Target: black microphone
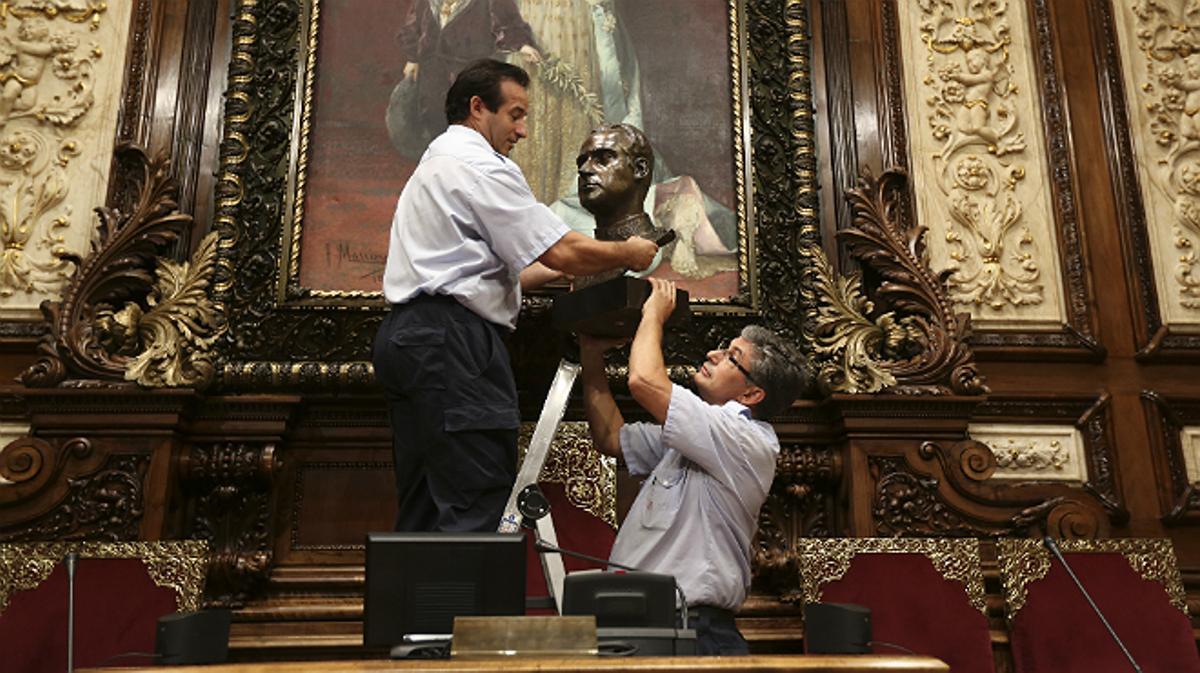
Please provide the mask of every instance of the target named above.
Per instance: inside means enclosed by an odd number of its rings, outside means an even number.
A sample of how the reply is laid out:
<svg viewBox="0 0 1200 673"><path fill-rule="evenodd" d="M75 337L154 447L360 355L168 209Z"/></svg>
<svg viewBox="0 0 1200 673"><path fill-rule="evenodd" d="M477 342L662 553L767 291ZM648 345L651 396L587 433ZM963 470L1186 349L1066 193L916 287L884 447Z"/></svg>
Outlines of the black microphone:
<svg viewBox="0 0 1200 673"><path fill-rule="evenodd" d="M638 568L555 546L544 541L537 530L536 521L549 513L550 507L548 500L536 482L528 485L518 494L517 503L518 512L522 515L522 526L531 530L534 540L534 549L540 553L557 553L595 563L603 564L624 570L636 572L649 572ZM688 607L685 595L677 580L674 585L680 598L681 628L688 629Z"/></svg>
<svg viewBox="0 0 1200 673"><path fill-rule="evenodd" d="M64 561L67 573L68 589L67 640L67 673L73 673L74 669L74 596L76 569L78 554L73 551L66 555Z"/></svg>
<svg viewBox="0 0 1200 673"><path fill-rule="evenodd" d="M1065 559L1052 537L1046 534L1043 538L1043 544L1059 561L1098 617L1112 638L1119 647L1137 673L1142 673L1142 670L1131 654L1084 587Z"/></svg>

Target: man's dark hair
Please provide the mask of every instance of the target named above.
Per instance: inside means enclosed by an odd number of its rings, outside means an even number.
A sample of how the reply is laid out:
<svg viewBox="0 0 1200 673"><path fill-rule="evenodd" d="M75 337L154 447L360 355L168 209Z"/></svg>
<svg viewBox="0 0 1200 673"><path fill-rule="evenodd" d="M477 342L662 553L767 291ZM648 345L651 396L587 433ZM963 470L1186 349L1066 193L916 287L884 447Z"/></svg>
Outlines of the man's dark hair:
<svg viewBox="0 0 1200 673"><path fill-rule="evenodd" d="M528 73L521 67L492 59L481 59L471 63L458 74L447 92L445 103L445 112L448 125L460 123L469 116L471 98L478 95L489 111L496 112L502 104L501 85L504 80L512 80L524 88L528 88L530 80Z"/></svg>
<svg viewBox="0 0 1200 673"><path fill-rule="evenodd" d="M754 382L765 391L765 397L751 410L756 419L766 420L787 410L795 399L807 391L811 384L811 377L806 358L792 345L770 330L758 325L749 325L742 330L741 336L753 345L754 350L747 367Z"/></svg>

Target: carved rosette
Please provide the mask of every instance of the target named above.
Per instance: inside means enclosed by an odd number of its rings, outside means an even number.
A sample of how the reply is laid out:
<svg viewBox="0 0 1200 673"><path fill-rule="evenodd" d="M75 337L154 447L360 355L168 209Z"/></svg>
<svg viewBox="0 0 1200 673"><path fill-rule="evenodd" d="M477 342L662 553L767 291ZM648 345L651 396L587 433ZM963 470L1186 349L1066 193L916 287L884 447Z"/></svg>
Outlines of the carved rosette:
<svg viewBox="0 0 1200 673"><path fill-rule="evenodd" d="M1130 539L1062 540L1058 544L1062 553L1119 553L1128 561L1133 571L1143 579L1159 583L1167 593L1170 603L1188 616L1186 594L1171 541L1166 539ZM1000 567L1007 607L1006 617L1010 623L1027 602L1028 585L1047 576L1051 567L1051 554L1038 539L1002 539L998 541Z"/></svg>
<svg viewBox="0 0 1200 673"><path fill-rule="evenodd" d="M786 602L799 602L801 598L798 585L800 557L796 549L796 540L801 537L828 537L832 535L836 492L842 478L842 456L832 445L792 445L784 444L777 464L774 483L759 516L759 526L752 550L753 580L757 588Z"/></svg>
<svg viewBox="0 0 1200 673"><path fill-rule="evenodd" d="M961 583L971 605L986 616L986 600L978 541L973 539L908 539L862 538L818 539L806 538L797 541L797 552L803 560L802 593L805 603L820 602L824 585L842 578L849 569L854 557L860 554L878 553L899 554L921 554L929 559L938 573L948 580Z"/></svg>
<svg viewBox="0 0 1200 673"><path fill-rule="evenodd" d="M100 226L92 253L86 258L64 252L61 257L75 264L78 269L59 302L43 302L42 310L50 329L39 345L40 360L23 372L19 380L32 387L132 381L148 387L175 386L206 387L214 378L212 347L222 329L223 320L205 292L213 270L216 251L216 235L206 236L189 265L159 259L155 256L192 226L192 217L179 213L175 197L177 187L166 156L150 161L140 149L126 146L117 153L124 166L140 175L140 189L127 214L116 208L99 208Z"/></svg>
<svg viewBox="0 0 1200 673"><path fill-rule="evenodd" d="M206 594L211 605L240 606L260 588L267 578L273 558L272 486L280 466L273 443L224 442L215 444L194 446L189 453L180 458L180 470L185 488L193 494L188 537L207 541L211 548Z"/></svg>
<svg viewBox="0 0 1200 673"><path fill-rule="evenodd" d="M155 585L172 589L175 593L177 609L182 612L199 611L208 554L207 544L201 541L151 541L117 543L95 542L62 542L0 545L0 613L6 608L10 598L16 592L34 589L47 578L68 553L74 552L82 559L103 559L136 558L142 561Z"/></svg>
<svg viewBox="0 0 1200 673"><path fill-rule="evenodd" d="M955 312L946 293L948 270L936 275L928 268L924 251L924 228L905 221L903 217L907 180L903 171L893 168L875 180L865 178L847 194L855 224L839 233L852 255L882 278L871 301L861 290L861 277L837 278L819 247L813 243L803 253L813 262L808 271L817 313L809 335L817 377L831 392L976 395L988 392L967 342L970 334L970 315Z"/></svg>
<svg viewBox="0 0 1200 673"><path fill-rule="evenodd" d="M563 422L556 432L539 477L539 481L563 485L568 501L573 505L604 521L616 530L616 460L594 450L586 422ZM519 436L519 455L523 458L534 430L535 423L522 423Z"/></svg>

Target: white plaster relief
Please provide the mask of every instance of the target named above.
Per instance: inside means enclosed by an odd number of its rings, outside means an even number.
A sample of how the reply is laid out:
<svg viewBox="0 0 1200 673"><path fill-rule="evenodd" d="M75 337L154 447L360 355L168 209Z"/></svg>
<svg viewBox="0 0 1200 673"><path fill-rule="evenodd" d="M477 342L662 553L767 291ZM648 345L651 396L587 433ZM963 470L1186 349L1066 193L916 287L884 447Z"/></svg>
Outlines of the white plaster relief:
<svg viewBox="0 0 1200 673"><path fill-rule="evenodd" d="M951 299L971 312L973 323L986 328L1056 328L1066 322L1042 128L1031 44L1024 3L1005 0L909 0L900 2L900 30L905 59L906 106L910 132L910 161L920 222L929 228L928 245L931 267L953 271L948 281Z"/></svg>
<svg viewBox="0 0 1200 673"><path fill-rule="evenodd" d="M998 468L991 478L1001 480L1018 480L1057 481L1079 483L1086 481L1087 474L1082 434L1072 426L1055 425L977 424L970 424L969 435L974 439L988 446L996 457Z"/></svg>
<svg viewBox="0 0 1200 673"><path fill-rule="evenodd" d="M0 319L25 320L41 318L37 307L44 299L57 299L75 267L59 257L64 254L87 256L98 227L93 208L104 204L115 137L132 3L91 0L0 0Z"/></svg>
<svg viewBox="0 0 1200 673"><path fill-rule="evenodd" d="M1200 482L1200 426L1186 426L1181 431L1181 444L1188 482L1193 483Z"/></svg>
<svg viewBox="0 0 1200 673"><path fill-rule="evenodd" d="M29 424L5 423L0 423L0 462L3 462L4 458L3 454L6 446L11 442L15 440L28 435L31 428ZM15 483L10 480L0 477L0 486Z"/></svg>
<svg viewBox="0 0 1200 673"><path fill-rule="evenodd" d="M1200 327L1200 274L1196 249L1200 241L1200 52L1200 4L1187 0L1115 0L1117 25L1130 126L1151 251L1162 322L1194 330Z"/></svg>

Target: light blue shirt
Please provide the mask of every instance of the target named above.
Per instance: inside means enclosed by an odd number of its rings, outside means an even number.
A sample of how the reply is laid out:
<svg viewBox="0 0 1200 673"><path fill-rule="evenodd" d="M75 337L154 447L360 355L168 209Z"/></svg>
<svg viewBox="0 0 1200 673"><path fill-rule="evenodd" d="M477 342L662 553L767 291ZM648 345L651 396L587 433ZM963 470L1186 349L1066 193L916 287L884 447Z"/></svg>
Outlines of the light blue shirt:
<svg viewBox="0 0 1200 673"><path fill-rule="evenodd" d="M753 419L748 408L733 400L721 406L708 404L688 389L674 384L665 424L636 423L624 425L620 432L621 449L631 475L648 475L619 532L610 557L612 561L648 571L674 575L690 605L709 605L735 610L743 603L751 581L750 544L757 527L759 511L771 488L780 446L771 424Z"/></svg>
<svg viewBox="0 0 1200 673"><path fill-rule="evenodd" d="M392 224L383 285L384 296L392 304L402 303L420 293L450 295L485 320L514 329L520 307L519 273L570 231L567 225L534 197L518 165L494 150L481 134L463 125L453 125L432 141L400 195Z"/></svg>

